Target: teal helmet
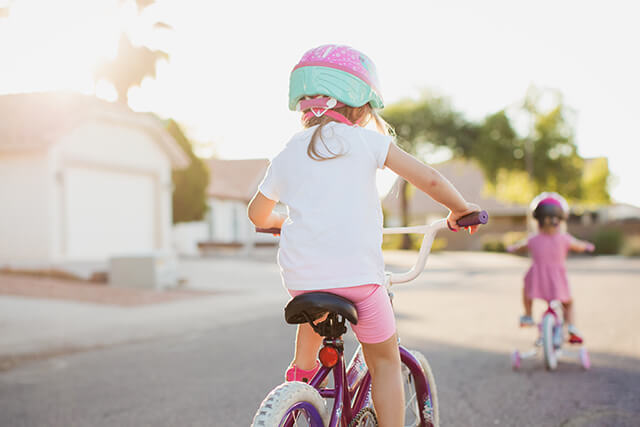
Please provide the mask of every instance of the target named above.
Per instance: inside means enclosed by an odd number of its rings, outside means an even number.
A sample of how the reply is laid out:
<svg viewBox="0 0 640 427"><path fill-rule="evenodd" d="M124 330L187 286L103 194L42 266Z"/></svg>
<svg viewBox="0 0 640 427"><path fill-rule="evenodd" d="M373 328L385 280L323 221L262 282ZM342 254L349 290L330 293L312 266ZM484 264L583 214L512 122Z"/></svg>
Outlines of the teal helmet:
<svg viewBox="0 0 640 427"><path fill-rule="evenodd" d="M349 106L359 107L368 103L374 108L380 109L385 106L380 92L376 68L372 61L364 54L348 46L330 44L321 46L307 51L291 73L289 87L289 109L293 111L300 110L299 102L306 97L321 95L327 96Z"/></svg>

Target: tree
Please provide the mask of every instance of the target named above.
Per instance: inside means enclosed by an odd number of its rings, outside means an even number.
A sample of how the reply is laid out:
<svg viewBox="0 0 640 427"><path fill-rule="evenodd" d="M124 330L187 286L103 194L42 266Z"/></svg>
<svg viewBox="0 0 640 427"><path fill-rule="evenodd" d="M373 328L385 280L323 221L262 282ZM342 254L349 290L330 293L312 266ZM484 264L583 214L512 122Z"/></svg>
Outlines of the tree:
<svg viewBox="0 0 640 427"><path fill-rule="evenodd" d="M525 165L524 162L524 141L518 138L504 110L487 116L478 128L476 139L474 143L468 151L468 156L476 160L482 169L486 177L491 183L495 183L498 178L499 173L501 169L514 170L523 170Z"/></svg>
<svg viewBox="0 0 640 427"><path fill-rule="evenodd" d="M118 95L118 102L128 104L128 92L131 87L139 86L146 77L156 78L157 65L159 61L169 59L168 53L160 50L153 50L145 46L134 46L127 35L123 33L120 38L116 57L112 60L107 60L98 65L94 73L94 78L96 81L102 79L109 81L113 84ZM138 9L138 13L155 2L154 0L136 0L136 4ZM172 29L168 24L161 22L157 22L153 24L153 28L159 28ZM123 0L119 3L127 3Z"/></svg>
<svg viewBox="0 0 640 427"><path fill-rule="evenodd" d="M465 120L461 114L453 110L448 100L441 97L430 97L425 95L420 100L404 100L386 108L383 113L384 119L395 129L398 146L407 152L420 158L424 158L437 147L445 147L451 150L454 154L463 155L471 151L477 132L476 126ZM410 186L406 181L402 181L400 192L401 204L401 212L403 225L408 225L408 205ZM412 246L409 235L403 235L402 248L407 249Z"/></svg>
<svg viewBox="0 0 640 427"><path fill-rule="evenodd" d="M588 205L592 205L607 204L611 203L611 198L608 190L611 179L607 159L605 157L586 160L582 177L582 188L581 201Z"/></svg>
<svg viewBox="0 0 640 427"><path fill-rule="evenodd" d="M527 124L526 129L519 134L514 127L513 112L509 115L505 109L489 115L479 124L468 121L443 98L423 96L420 100L405 100L386 108L382 115L396 131L398 146L422 159L439 147L450 151L453 157L464 157L475 160L484 172L489 189L502 199L526 204L536 194L542 191L556 191L573 201L583 201L606 202L610 200L608 191L609 173L606 163L587 162L578 155L575 142L571 110L565 105L559 92L531 87L516 112ZM408 223L408 204L410 187L404 180L400 191L402 219L404 226ZM410 242L407 236L403 242L403 247L409 247Z"/></svg>
<svg viewBox="0 0 640 427"><path fill-rule="evenodd" d="M516 195L511 191L496 191L496 196L503 199L507 196L511 201L517 201L525 195L535 194L544 191L556 191L573 200L580 200L582 196L582 179L584 160L578 155L575 143L574 130L571 111L563 102L561 94L554 90L542 90L532 86L528 90L524 100L518 110L511 114L517 118L523 119L528 124L520 136L513 132L502 132L499 139L481 138L478 145L483 150L492 151L493 160L475 155L484 168L491 185L496 189L504 189L513 185L521 171L526 171L530 183L522 190L515 200L510 195ZM509 121L504 111L485 118L480 135L487 135L487 129L495 128L496 117L503 117L498 121ZM489 134L494 130L488 130Z"/></svg>
<svg viewBox="0 0 640 427"><path fill-rule="evenodd" d="M195 155L191 143L185 135L179 125L174 120L170 119L166 121L166 128L190 159L190 163L187 168L173 171L172 178L174 186L173 197L173 222L176 223L202 220L207 212L206 190L209 183L209 171L207 166L204 161Z"/></svg>
<svg viewBox="0 0 640 427"><path fill-rule="evenodd" d="M117 56L112 60L103 62L98 68L95 73L96 80L103 79L111 82L114 86L118 95L118 102L128 104L128 92L131 87L139 86L145 77L151 77L155 79L158 61L169 58L168 53L157 50L152 50L144 46L134 46L126 35L122 33L119 43Z"/></svg>

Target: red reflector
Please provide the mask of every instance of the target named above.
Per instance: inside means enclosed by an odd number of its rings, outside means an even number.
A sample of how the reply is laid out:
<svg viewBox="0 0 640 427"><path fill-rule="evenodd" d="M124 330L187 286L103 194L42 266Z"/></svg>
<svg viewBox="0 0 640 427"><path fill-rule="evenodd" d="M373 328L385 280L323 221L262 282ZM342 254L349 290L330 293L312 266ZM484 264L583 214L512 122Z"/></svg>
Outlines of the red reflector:
<svg viewBox="0 0 640 427"><path fill-rule="evenodd" d="M325 346L320 350L319 354L319 358L323 366L330 368L336 365L338 361L339 357L337 349L333 347L329 346Z"/></svg>

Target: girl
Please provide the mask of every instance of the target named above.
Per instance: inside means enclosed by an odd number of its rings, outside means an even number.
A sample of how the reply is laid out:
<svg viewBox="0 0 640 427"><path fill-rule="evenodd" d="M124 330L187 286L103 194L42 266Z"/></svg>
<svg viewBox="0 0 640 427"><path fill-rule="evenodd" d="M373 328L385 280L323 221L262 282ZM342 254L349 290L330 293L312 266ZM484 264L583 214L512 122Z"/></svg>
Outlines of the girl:
<svg viewBox="0 0 640 427"><path fill-rule="evenodd" d="M397 148L388 134L388 127L374 110L384 108L374 65L367 56L347 46L325 45L307 51L290 75L289 109L302 112L302 131L294 135L282 151L273 160L248 209L249 218L259 228L282 228L278 260L284 285L292 296L311 291L329 292L351 299L358 310L359 323L351 326L363 348L364 356L372 377L372 396L381 426L403 426L404 402L400 360L393 314L389 298L384 288L384 265L381 251L383 218L375 182L376 170L388 167L450 209L448 219L450 227L457 231L456 219L479 209L474 205L469 205L450 183L436 171ZM298 326L294 358L286 374L287 381L311 379L320 366L316 359L322 340L307 323ZM289 208L287 217L272 211L279 200ZM364 128L372 120L376 123L378 132Z"/></svg>
<svg viewBox="0 0 640 427"><path fill-rule="evenodd" d="M569 251L582 252L590 252L594 250L594 245L588 242L579 240L564 231L561 226L568 214L568 205L563 197L555 193L542 193L532 201L533 216L538 224L539 232L526 240L506 248L510 252L521 252L528 248L532 257L532 264L525 277L525 283L523 291L523 301L525 314L520 318L520 326L531 326L535 324L532 318L532 301L535 297L547 301L558 300L562 302L565 321L568 325L569 339L571 343L583 343L583 338L573 323L574 319L573 306L566 273L565 260Z"/></svg>

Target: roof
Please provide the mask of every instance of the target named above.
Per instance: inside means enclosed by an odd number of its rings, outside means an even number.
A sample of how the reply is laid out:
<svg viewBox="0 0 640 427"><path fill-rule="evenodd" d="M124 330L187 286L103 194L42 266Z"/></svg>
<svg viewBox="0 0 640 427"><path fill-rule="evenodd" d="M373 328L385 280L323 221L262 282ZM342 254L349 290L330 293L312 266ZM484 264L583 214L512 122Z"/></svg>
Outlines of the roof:
<svg viewBox="0 0 640 427"><path fill-rule="evenodd" d="M451 182L467 201L476 203L492 215L508 216L515 215L527 215L527 206L502 201L486 193L484 173L474 162L456 159L438 164L431 165ZM447 213L447 209L422 192L416 189L409 201L409 215L416 216ZM388 213L395 214L400 214L400 206L401 202L399 194L400 185L404 178L399 177L383 201L383 206Z"/></svg>
<svg viewBox="0 0 640 427"><path fill-rule="evenodd" d="M96 120L134 127L142 130L152 137L169 157L174 168L188 167L189 159L165 128L161 121L154 114L134 112L125 105L100 100L96 97L69 92L46 92L44 93L25 93L0 96L0 151L14 151L44 149L57 142L60 137L85 121Z"/></svg>
<svg viewBox="0 0 640 427"><path fill-rule="evenodd" d="M208 196L218 198L240 200L248 202L254 195L264 175L269 164L268 159L252 159L232 160L210 159L207 161L210 171L210 181L207 191Z"/></svg>

